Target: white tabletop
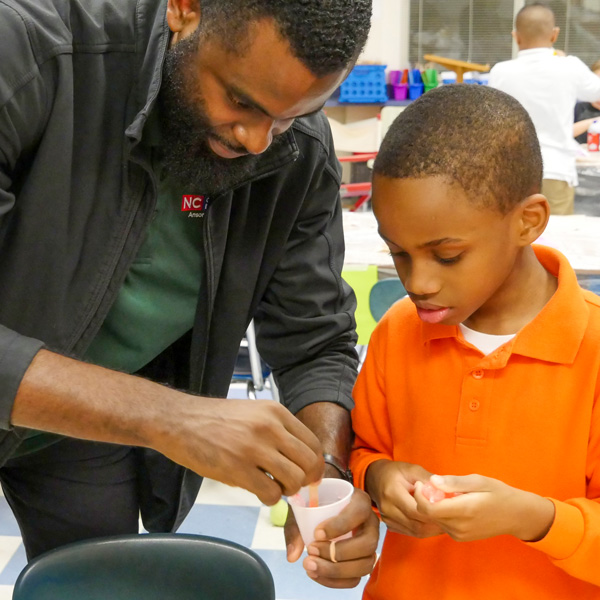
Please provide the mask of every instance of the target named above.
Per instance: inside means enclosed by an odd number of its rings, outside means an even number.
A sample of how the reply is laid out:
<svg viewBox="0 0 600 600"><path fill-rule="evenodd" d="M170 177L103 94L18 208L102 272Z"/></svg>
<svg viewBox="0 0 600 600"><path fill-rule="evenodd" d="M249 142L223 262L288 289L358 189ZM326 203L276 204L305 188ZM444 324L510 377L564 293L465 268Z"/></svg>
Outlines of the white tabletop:
<svg viewBox="0 0 600 600"><path fill-rule="evenodd" d="M578 167L583 166L596 166L600 167L600 151L592 152L588 152L586 144L580 144L579 153L576 158L576 164Z"/></svg>
<svg viewBox="0 0 600 600"><path fill-rule="evenodd" d="M538 242L556 248L566 256L575 270L580 274L593 273L600 273L600 217L580 215L570 216L551 216L548 226ZM346 246L345 267L373 265L380 267L393 267L393 262L386 245L378 235L376 221L371 211L361 212L343 211L344 227Z"/></svg>

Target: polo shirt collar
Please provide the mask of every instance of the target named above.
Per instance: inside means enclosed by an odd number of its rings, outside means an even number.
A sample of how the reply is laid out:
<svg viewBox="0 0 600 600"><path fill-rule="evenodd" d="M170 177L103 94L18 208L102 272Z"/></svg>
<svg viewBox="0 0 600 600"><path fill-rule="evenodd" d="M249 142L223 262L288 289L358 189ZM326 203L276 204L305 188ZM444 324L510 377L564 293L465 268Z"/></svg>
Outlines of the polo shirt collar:
<svg viewBox="0 0 600 600"><path fill-rule="evenodd" d="M534 56L545 56L543 55L553 56L555 52L554 48L540 47L542 48L535 48L524 50L519 51L517 55L518 58L524 58Z"/></svg>
<svg viewBox="0 0 600 600"><path fill-rule="evenodd" d="M558 287L554 294L546 305L534 319L516 334L515 338L507 344L511 353L546 361L563 364L573 364L583 339L589 318L589 310L574 272L567 259L558 251L544 246L536 245L533 248L538 259L545 269L558 278ZM435 339L460 338L458 326L422 323L423 343Z"/></svg>

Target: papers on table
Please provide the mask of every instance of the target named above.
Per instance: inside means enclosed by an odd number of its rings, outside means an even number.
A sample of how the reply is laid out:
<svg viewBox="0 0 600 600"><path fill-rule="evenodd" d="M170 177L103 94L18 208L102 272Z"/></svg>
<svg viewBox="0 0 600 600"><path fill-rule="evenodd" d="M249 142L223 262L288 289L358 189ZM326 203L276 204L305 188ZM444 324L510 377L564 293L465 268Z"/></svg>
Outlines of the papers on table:
<svg viewBox="0 0 600 600"><path fill-rule="evenodd" d="M374 265L380 267L386 267L393 266L393 262L389 254L389 250L377 232L377 223L372 211L358 212L344 211L343 215L346 250L344 267Z"/></svg>
<svg viewBox="0 0 600 600"><path fill-rule="evenodd" d="M575 270L580 273L600 273L600 217L580 215L570 216L551 216L546 230L538 242L556 248L566 256ZM353 212L345 211L343 216L346 248L345 266L358 265L375 265L379 267L394 267L386 245L377 233L377 224L372 212Z"/></svg>
<svg viewBox="0 0 600 600"><path fill-rule="evenodd" d="M600 217L596 217L584 215L572 215L568 216L551 216L548 226L537 242L556 248L566 256L575 270L580 273L600 273Z"/></svg>

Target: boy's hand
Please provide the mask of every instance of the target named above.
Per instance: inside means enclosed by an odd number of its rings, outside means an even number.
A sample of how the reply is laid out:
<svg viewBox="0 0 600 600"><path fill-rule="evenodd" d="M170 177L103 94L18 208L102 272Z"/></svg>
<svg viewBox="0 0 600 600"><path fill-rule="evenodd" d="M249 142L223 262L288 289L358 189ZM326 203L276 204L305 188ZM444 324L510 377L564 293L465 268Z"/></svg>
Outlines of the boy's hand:
<svg viewBox="0 0 600 600"><path fill-rule="evenodd" d="M473 541L508 534L525 541L536 541L544 537L550 528L554 518L554 505L550 500L529 492L512 487L498 480L479 475L457 476L444 476L432 475L430 483L447 494L456 493L455 497L432 502L423 495L423 483L416 482L414 497L418 508L418 512L436 524L456 541Z"/></svg>
<svg viewBox="0 0 600 600"><path fill-rule="evenodd" d="M310 544L307 549L308 556L304 559L303 564L309 576L315 581L326 587L337 588L349 588L356 587L363 576L370 574L374 566L379 535L379 522L372 508L369 496L361 490L355 489L350 502L338 515L320 523L315 531L316 541ZM304 547L292 510L289 510L284 532L286 541L288 561L294 562L300 558ZM329 541L344 535L352 531L352 537L334 542Z"/></svg>
<svg viewBox="0 0 600 600"><path fill-rule="evenodd" d="M365 486L379 510L382 519L390 531L419 538L425 538L440 535L444 532L439 525L434 523L427 515L417 509L417 504L413 495L415 488L415 484L429 481L431 474L423 468L415 464L385 460L379 460L370 465L366 475Z"/></svg>

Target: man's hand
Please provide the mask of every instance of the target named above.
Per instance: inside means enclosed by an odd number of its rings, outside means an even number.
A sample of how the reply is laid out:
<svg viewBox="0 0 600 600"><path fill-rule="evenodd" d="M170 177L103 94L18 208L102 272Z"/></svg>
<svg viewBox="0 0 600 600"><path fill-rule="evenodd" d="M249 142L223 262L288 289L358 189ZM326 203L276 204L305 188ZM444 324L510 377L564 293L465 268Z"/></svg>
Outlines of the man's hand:
<svg viewBox="0 0 600 600"><path fill-rule="evenodd" d="M315 435L283 406L270 400L255 400L211 399L208 404L204 398L194 397L189 406L190 413L178 424L179 434L172 437L171 443L162 448L162 452L177 462L193 469L203 475L230 485L244 488L255 494L264 504L273 505L284 495L293 495L303 486L322 479L324 466L320 442Z"/></svg>
<svg viewBox="0 0 600 600"><path fill-rule="evenodd" d="M508 534L525 541L536 541L544 537L550 528L554 518L554 505L550 500L529 492L512 487L498 480L479 475L457 476L441 476L435 475L431 478L431 484L446 493L457 493L457 496L431 503L423 494L423 483L417 483L414 495L418 510L423 516L435 523L456 541L473 541Z"/></svg>
<svg viewBox="0 0 600 600"><path fill-rule="evenodd" d="M417 503L413 495L417 483L428 482L431 474L423 468L415 464L385 460L378 460L370 465L367 471L365 486L380 512L381 518L390 531L418 538L425 538L443 534L444 532L439 525L435 523L423 512L418 510Z"/></svg>
<svg viewBox="0 0 600 600"><path fill-rule="evenodd" d="M308 556L304 560L303 565L310 577L322 585L333 588L349 588L356 587L362 577L371 573L376 559L376 550L379 537L379 522L372 509L369 496L361 490L355 489L350 502L337 516L327 520L320 524L315 531L316 541L310 544L307 549ZM288 562L296 562L302 554L304 546L293 515L293 511L289 510L285 530ZM353 537L335 542L331 541L349 532L353 532Z"/></svg>
<svg viewBox="0 0 600 600"><path fill-rule="evenodd" d="M292 495L305 485L320 480L324 471L321 443L313 433L284 407L272 401L254 401L210 398L184 393L144 379L99 367L41 350L34 359L24 377L16 398L11 417L12 424L61 434L76 438L152 448L199 474L253 492L264 504L275 504L283 494Z"/></svg>

